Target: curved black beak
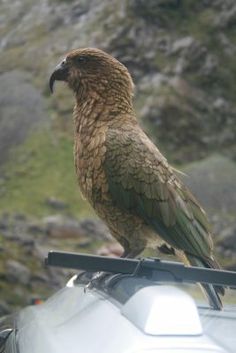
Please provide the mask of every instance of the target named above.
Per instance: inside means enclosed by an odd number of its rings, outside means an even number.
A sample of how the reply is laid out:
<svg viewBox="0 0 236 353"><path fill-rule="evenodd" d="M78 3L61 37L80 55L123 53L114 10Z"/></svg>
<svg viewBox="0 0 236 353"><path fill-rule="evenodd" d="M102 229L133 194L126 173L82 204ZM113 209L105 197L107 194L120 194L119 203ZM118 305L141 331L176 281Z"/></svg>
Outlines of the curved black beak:
<svg viewBox="0 0 236 353"><path fill-rule="evenodd" d="M49 82L49 87L52 94L53 92L54 83L57 79L57 81L67 81L68 73L68 66L65 59L59 64L57 65L54 71L50 77Z"/></svg>

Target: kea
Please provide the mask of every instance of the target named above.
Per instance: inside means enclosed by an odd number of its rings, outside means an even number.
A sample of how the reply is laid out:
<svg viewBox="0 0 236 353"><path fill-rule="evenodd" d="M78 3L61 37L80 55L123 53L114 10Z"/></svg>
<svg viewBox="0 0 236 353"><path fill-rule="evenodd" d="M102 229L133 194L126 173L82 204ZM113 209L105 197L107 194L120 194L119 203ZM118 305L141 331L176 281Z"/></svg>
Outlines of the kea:
<svg viewBox="0 0 236 353"><path fill-rule="evenodd" d="M113 57L101 50L93 48L75 49L68 53L64 59L55 69L50 78L49 84L52 92L55 80L65 81L74 93L76 103L73 111L74 129L74 159L76 172L81 192L93 207L97 214L107 225L112 235L125 248L122 256L131 258L140 254L146 247L159 248L162 252L176 254L185 264L210 268L220 268L213 255L213 244L210 227L205 212L190 191L178 177L178 172L172 167L139 125L133 105L133 95L134 85L130 74L125 66ZM221 286L203 285L213 307L220 308L222 304L219 294L224 294L224 290Z"/></svg>

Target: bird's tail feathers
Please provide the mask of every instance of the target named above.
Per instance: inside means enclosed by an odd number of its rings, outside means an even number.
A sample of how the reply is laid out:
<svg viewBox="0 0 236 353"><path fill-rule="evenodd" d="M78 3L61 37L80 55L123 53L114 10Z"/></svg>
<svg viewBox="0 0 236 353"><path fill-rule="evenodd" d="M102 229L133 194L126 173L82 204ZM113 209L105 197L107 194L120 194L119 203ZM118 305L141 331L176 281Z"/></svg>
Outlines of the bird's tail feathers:
<svg viewBox="0 0 236 353"><path fill-rule="evenodd" d="M214 309L218 310L222 309L222 302L220 296L220 295L224 295L225 291L224 287L220 286L216 286L209 284L201 284L201 286L204 290L204 292L209 300L210 304ZM189 254L185 254L192 266L205 267L207 268L220 269L220 266L216 260L212 258L202 259Z"/></svg>

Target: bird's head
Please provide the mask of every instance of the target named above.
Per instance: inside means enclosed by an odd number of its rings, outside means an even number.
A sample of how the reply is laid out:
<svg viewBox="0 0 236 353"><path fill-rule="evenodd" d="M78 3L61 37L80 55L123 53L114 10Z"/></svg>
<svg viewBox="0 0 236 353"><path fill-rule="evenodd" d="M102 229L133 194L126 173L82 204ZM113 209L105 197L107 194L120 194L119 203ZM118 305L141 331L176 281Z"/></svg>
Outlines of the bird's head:
<svg viewBox="0 0 236 353"><path fill-rule="evenodd" d="M86 97L90 92L95 92L101 96L105 96L112 92L116 94L122 94L132 96L133 88L133 83L130 75L126 67L110 55L101 50L93 48L87 48L83 49L77 49L69 52L59 65L57 65L50 78L49 85L52 93L55 80L67 82L69 87L74 91L77 96L82 96Z"/></svg>

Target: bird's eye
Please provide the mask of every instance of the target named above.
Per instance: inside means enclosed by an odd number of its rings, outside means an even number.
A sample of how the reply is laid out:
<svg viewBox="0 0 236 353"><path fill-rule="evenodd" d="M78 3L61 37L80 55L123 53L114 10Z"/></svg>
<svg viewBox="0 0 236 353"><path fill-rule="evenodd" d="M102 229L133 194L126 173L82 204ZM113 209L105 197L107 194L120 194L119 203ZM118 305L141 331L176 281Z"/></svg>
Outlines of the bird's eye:
<svg viewBox="0 0 236 353"><path fill-rule="evenodd" d="M87 57L83 56L80 56L77 58L77 62L80 63L84 63L88 61Z"/></svg>
<svg viewBox="0 0 236 353"><path fill-rule="evenodd" d="M66 59L62 59L64 60L61 62L61 64L63 67L66 63Z"/></svg>

